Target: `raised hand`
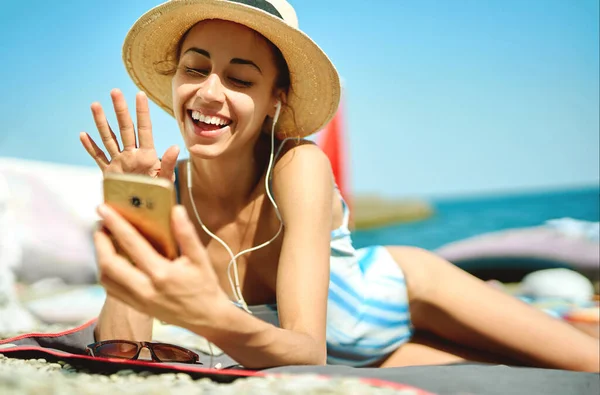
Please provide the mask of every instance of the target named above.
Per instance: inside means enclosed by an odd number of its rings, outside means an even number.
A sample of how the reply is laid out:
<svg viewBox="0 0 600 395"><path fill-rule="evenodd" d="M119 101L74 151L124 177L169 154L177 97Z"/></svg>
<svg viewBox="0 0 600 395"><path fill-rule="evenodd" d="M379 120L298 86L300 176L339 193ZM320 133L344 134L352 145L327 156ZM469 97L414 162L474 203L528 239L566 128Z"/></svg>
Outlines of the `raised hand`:
<svg viewBox="0 0 600 395"><path fill-rule="evenodd" d="M92 104L91 108L95 123L108 156L86 132L80 133L80 139L87 152L95 161L103 173L111 172L144 174L154 177L158 176L174 180L174 171L179 153L179 149L176 145L169 147L162 157L162 162L158 157L154 146L150 116L147 96L141 91L136 96L137 136L125 99L121 91L114 88L110 93L118 123L123 147L121 148L115 134L109 125L102 107L98 102Z"/></svg>

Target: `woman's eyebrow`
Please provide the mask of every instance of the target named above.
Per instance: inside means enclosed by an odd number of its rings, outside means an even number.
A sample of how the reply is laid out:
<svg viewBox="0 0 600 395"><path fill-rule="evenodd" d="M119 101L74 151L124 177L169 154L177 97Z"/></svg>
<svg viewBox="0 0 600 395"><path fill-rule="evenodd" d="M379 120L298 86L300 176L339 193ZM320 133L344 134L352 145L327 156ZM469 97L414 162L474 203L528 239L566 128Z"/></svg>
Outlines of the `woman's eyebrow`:
<svg viewBox="0 0 600 395"><path fill-rule="evenodd" d="M243 59L239 58L234 58L229 62L232 64L248 65L253 67L261 74L262 74L262 70L256 64L250 60Z"/></svg>
<svg viewBox="0 0 600 395"><path fill-rule="evenodd" d="M192 47L185 51L185 55L186 54L190 52L194 52L204 56L210 59L210 54L209 52L205 50L200 48Z"/></svg>

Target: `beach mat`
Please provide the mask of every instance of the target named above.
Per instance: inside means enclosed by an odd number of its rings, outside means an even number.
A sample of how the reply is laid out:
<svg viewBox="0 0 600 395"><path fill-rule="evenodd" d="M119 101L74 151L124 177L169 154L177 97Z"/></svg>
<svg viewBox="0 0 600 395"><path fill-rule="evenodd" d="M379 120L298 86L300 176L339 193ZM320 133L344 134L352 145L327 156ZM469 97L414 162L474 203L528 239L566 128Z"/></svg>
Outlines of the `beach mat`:
<svg viewBox="0 0 600 395"><path fill-rule="evenodd" d="M78 369L84 369L90 373L105 374L113 374L123 370L138 372L146 371L154 374L171 373L185 373L195 379L207 378L220 383L230 383L236 380L249 377L263 377L275 375L285 375L316 374L327 380L342 377L358 378L362 381L374 387L408 391L413 395L441 394L456 395L460 394L497 395L505 394L526 395L542 394L547 395L583 395L600 393L600 378L598 374L545 369L525 368L473 363L438 366L422 366L391 368L358 368L339 366L286 366L261 370L253 370L243 369L231 359L225 369L211 369L204 365L197 365L170 363L156 363L92 357L85 355L85 346L93 342L93 332L95 325L95 319L85 324L67 331L51 334L28 334L0 341L0 353L10 358L31 359L42 358L49 362L63 361ZM230 357L225 356L220 359L225 362ZM200 354L201 358L208 358Z"/></svg>
<svg viewBox="0 0 600 395"><path fill-rule="evenodd" d="M427 366L413 366L397 368L355 368L339 366L316 367L310 366L283 367L264 370L267 372L303 374L308 373L325 373L328 377L345 376L359 376L365 378L376 378L381 380L398 382L440 395L594 395L600 394L600 378L599 374L558 370L504 366L474 363Z"/></svg>
<svg viewBox="0 0 600 395"><path fill-rule="evenodd" d="M241 373L236 370L242 370L240 365L226 354L222 354L212 357L198 349L190 348L201 357L198 364L175 363L161 363L157 364L142 360L133 361L115 358L90 357L86 352L86 346L95 342L94 331L97 320L93 319L80 326L65 331L54 333L36 333L24 334L16 337L0 340L0 353L10 357L25 358L43 358L47 360L62 360L69 363L73 366L86 366L86 369L100 369L113 370L113 366L116 371L124 369L156 369L160 370L169 369L176 371L189 371L200 374L217 372L221 370L229 370L235 376L239 375L245 376L251 373ZM211 365L221 364L222 369L209 369ZM215 378L223 378L219 376Z"/></svg>
<svg viewBox="0 0 600 395"><path fill-rule="evenodd" d="M220 362L223 368L217 369L209 368L206 359L211 357L199 352L201 363L196 364L174 363L154 363L149 361L94 357L90 356L85 353L86 346L94 342L93 333L97 320L92 320L84 324L64 332L46 334L32 333L6 339L0 341L0 353L10 358L25 359L43 359L50 363L65 362L77 370L83 370L92 374L111 375L127 369L136 373L147 372L155 374L178 373L184 373L195 379L207 378L218 383L231 383L236 380L251 377L270 377L283 375L316 374L322 380L334 380L327 375L327 367L315 366L316 370L310 373L294 372L292 366L290 371L277 371L245 369L225 354L213 358L213 363ZM358 374L353 375L347 374L374 388L387 388L393 390L404 391L413 395L434 395L416 387L406 385L395 380L387 381L376 376L363 377Z"/></svg>

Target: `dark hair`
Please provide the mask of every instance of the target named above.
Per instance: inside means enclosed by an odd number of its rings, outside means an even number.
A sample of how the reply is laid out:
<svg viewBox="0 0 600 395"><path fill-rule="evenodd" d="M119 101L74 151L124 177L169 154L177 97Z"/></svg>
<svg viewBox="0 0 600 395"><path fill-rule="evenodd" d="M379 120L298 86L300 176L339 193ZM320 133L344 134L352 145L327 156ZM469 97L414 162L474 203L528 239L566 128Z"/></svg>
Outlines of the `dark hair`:
<svg viewBox="0 0 600 395"><path fill-rule="evenodd" d="M290 80L290 73L289 68L285 59L279 48L270 41L265 38L271 49L273 55L276 68L278 72L277 77L275 81L275 88L284 90L283 91L287 94L291 87Z"/></svg>

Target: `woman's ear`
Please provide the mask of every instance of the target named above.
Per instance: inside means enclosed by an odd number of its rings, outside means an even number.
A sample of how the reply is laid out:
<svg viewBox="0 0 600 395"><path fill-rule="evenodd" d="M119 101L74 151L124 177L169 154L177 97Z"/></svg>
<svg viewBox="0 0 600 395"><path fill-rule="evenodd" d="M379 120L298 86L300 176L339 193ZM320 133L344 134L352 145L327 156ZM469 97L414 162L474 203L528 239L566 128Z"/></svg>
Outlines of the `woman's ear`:
<svg viewBox="0 0 600 395"><path fill-rule="evenodd" d="M286 95L282 92L281 92L273 97L273 107L269 110L268 115L270 118L274 118L276 113L280 113L282 109L286 102Z"/></svg>

